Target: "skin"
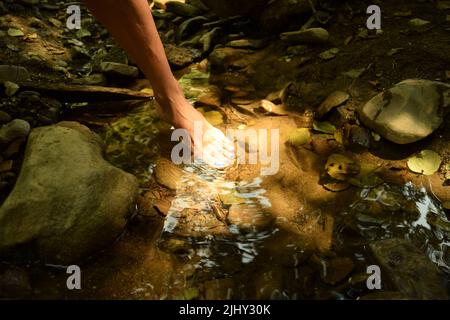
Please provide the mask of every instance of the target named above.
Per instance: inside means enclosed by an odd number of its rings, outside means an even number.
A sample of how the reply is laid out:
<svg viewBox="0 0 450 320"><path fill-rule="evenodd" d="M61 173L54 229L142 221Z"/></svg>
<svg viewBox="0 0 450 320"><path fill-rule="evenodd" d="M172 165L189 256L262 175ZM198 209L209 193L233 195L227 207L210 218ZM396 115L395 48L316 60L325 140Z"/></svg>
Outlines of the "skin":
<svg viewBox="0 0 450 320"><path fill-rule="evenodd" d="M196 151L197 154L204 154L203 159L209 164L216 167L224 167L232 162L234 155L233 145L222 132L208 123L201 113L196 110L186 99L180 86L172 72L147 1L148 0L84 0L85 4L96 18L107 28L110 33L140 68L151 83L155 93L155 97L159 105L158 111L162 118L177 128L182 128L188 131L195 148L202 148ZM194 134L194 128L196 121L203 129L202 134Z"/></svg>

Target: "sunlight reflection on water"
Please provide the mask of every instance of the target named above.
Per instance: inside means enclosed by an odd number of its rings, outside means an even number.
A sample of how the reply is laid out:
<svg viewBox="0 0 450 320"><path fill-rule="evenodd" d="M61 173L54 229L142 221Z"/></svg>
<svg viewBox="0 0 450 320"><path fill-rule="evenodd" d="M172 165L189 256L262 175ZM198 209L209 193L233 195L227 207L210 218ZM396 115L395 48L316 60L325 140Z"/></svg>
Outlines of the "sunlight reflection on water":
<svg viewBox="0 0 450 320"><path fill-rule="evenodd" d="M271 206L269 199L265 196L266 191L261 186L262 178L258 177L251 181L229 181L225 178L227 170L220 170L212 168L203 163L197 161L184 167L185 174L178 185L176 197L173 201L163 228L163 235L177 233L177 228L183 228L181 212L191 209L200 212L204 215L212 215L215 206L224 211L226 217L227 206L222 203L221 197L232 197L232 202L241 203L249 206L256 205L260 208L267 208ZM227 231L222 235L208 236L208 223L197 231L204 231L205 237L190 238L192 247L197 247L196 254L203 259L200 263L205 267L210 267L219 265L214 261L214 256L219 254L211 252L211 245L224 244L237 248L241 258L241 262L245 264L252 262L258 254L257 244L270 236L277 231L271 230L260 232L242 232L237 225L227 223L224 218L223 224Z"/></svg>

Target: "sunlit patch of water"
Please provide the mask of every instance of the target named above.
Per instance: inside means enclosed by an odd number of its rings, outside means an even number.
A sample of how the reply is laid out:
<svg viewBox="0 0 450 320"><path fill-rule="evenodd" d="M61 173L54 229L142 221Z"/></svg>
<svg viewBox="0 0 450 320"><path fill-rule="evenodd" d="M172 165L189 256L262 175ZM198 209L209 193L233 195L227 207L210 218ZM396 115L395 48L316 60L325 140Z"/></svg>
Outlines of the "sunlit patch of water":
<svg viewBox="0 0 450 320"><path fill-rule="evenodd" d="M230 255L239 255L241 264L247 264L252 262L258 254L258 245L277 231L274 229L255 232L242 231L238 226L227 221L227 214L231 203L236 203L248 205L257 205L261 208L271 207L269 199L265 195L265 190L261 187L262 179L258 177L252 181L227 181L226 176L226 171L212 168L203 163L197 161L184 167L185 174L178 185L176 197L173 201L163 228L162 238L178 234L180 229L186 228L186 218L183 214L186 210L190 213L199 212L206 217L213 217L212 221L207 221L202 225L197 225L198 229L187 231L188 235L195 232L198 236L187 237L191 248L190 255L200 258L197 264L199 268L219 267L222 261ZM228 199L228 204L223 203L222 198ZM215 233L210 230L214 228L221 231ZM225 246L234 250L222 250Z"/></svg>
<svg viewBox="0 0 450 320"><path fill-rule="evenodd" d="M148 103L130 112L125 116L105 127L101 133L104 138L106 148L105 152L108 161L117 166L137 176L142 185L149 180L152 174L151 169L156 160L159 156L160 152L158 141L156 141L161 128L168 126L154 117L155 113L155 106L153 101Z"/></svg>

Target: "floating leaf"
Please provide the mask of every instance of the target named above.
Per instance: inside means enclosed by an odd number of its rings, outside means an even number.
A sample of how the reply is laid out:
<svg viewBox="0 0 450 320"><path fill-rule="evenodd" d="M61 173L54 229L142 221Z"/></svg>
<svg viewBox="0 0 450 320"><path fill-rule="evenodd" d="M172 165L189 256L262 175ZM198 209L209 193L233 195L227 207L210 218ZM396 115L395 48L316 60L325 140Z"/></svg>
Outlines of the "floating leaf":
<svg viewBox="0 0 450 320"><path fill-rule="evenodd" d="M319 132L330 134L334 134L336 131L336 127L329 122L325 121L327 122L314 122L313 125L314 130L318 131Z"/></svg>
<svg viewBox="0 0 450 320"><path fill-rule="evenodd" d="M206 119L211 125L215 126L219 125L223 123L223 118L222 114L218 111L210 111L205 113L204 114L204 115Z"/></svg>
<svg viewBox="0 0 450 320"><path fill-rule="evenodd" d="M417 155L412 157L408 160L407 164L410 170L416 173L427 175L432 175L439 170L442 160L439 154L431 150L423 150Z"/></svg>
<svg viewBox="0 0 450 320"><path fill-rule="evenodd" d="M323 184L323 187L327 190L333 192L341 192L347 190L351 185L350 183L343 181L334 180L334 181Z"/></svg>
<svg viewBox="0 0 450 320"><path fill-rule="evenodd" d="M14 28L9 28L7 32L8 35L12 37L20 37L24 36L24 34L20 29Z"/></svg>
<svg viewBox="0 0 450 320"><path fill-rule="evenodd" d="M302 146L311 142L311 134L309 129L307 128L297 128L290 133L288 138L287 141L292 145L296 147L298 147Z"/></svg>
<svg viewBox="0 0 450 320"><path fill-rule="evenodd" d="M342 181L347 181L350 177L355 176L360 173L360 166L356 162L349 158L343 155L339 154L332 154L328 159L325 167L326 171L331 178Z"/></svg>
<svg viewBox="0 0 450 320"><path fill-rule="evenodd" d="M320 180L320 184L327 190L333 192L341 192L346 190L351 187L350 183L346 182L347 181L342 181L330 178L329 176L322 176Z"/></svg>

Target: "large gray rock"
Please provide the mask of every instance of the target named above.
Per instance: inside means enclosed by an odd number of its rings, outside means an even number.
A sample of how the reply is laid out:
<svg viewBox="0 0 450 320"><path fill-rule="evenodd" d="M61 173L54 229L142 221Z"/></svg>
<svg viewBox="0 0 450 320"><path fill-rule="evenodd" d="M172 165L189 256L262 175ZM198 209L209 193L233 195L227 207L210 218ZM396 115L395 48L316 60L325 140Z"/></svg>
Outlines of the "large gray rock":
<svg viewBox="0 0 450 320"><path fill-rule="evenodd" d="M0 209L0 254L6 257L20 255L25 252L48 263L65 263L76 262L90 254L108 245L123 231L127 217L135 202L138 190L137 178L114 167L102 158L101 142L98 136L85 127L73 122L67 122L57 125L33 129L30 134L23 164L19 177L13 190Z"/></svg>
<svg viewBox="0 0 450 320"><path fill-rule="evenodd" d="M444 83L426 80L406 80L383 92L376 96L366 104L359 110L359 114L362 121L365 125L377 132L390 141L400 144L406 144L418 141L428 136L436 130L442 123L446 114L449 112L450 96L450 85Z"/></svg>

